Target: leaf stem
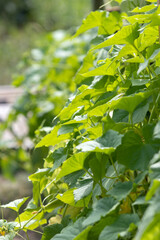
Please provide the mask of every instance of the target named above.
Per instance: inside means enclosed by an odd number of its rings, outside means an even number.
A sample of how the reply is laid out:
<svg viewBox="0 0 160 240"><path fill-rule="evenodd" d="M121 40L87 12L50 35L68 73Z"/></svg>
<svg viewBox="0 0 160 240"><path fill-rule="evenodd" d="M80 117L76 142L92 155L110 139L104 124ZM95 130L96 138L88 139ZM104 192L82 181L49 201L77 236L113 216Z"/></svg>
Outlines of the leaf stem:
<svg viewBox="0 0 160 240"><path fill-rule="evenodd" d="M111 155L110 154L110 159L113 167L118 178L119 178L119 176L115 165Z"/></svg>
<svg viewBox="0 0 160 240"><path fill-rule="evenodd" d="M20 237L24 240L26 240L22 235L17 232L15 232L16 235Z"/></svg>
<svg viewBox="0 0 160 240"><path fill-rule="evenodd" d="M62 221L64 219L68 206L68 204L66 204L64 208L63 214L62 217Z"/></svg>
<svg viewBox="0 0 160 240"><path fill-rule="evenodd" d="M152 123L151 122L153 115L154 112L157 104L159 100L160 96L160 92L159 92L153 107L151 111L151 112L148 123Z"/></svg>
<svg viewBox="0 0 160 240"><path fill-rule="evenodd" d="M113 179L111 180L118 178L116 177L111 177L105 176L105 178L109 179Z"/></svg>
<svg viewBox="0 0 160 240"><path fill-rule="evenodd" d="M32 217L24 224L23 228L25 228L29 222L35 218L43 209L42 208Z"/></svg>
<svg viewBox="0 0 160 240"><path fill-rule="evenodd" d="M27 240L29 240L29 237L27 232L26 231Z"/></svg>
<svg viewBox="0 0 160 240"><path fill-rule="evenodd" d="M43 233L37 230L33 230L32 228L31 232L32 231L39 234L43 235ZM26 230L28 230L27 228Z"/></svg>

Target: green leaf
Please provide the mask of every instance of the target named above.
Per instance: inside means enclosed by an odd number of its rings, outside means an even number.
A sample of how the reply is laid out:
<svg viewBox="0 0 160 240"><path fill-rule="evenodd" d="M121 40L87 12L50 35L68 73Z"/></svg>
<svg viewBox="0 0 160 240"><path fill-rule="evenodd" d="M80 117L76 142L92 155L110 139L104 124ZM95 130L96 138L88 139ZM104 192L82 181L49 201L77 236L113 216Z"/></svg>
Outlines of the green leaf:
<svg viewBox="0 0 160 240"><path fill-rule="evenodd" d="M126 133L122 139L122 144L118 147L117 152L117 156L118 162L133 170L146 170L148 167L149 163L153 156L158 150L159 146L159 141L152 140L153 132L153 126L149 125L145 127L144 126L143 132L144 136L142 136L142 137L133 131L130 131Z"/></svg>
<svg viewBox="0 0 160 240"><path fill-rule="evenodd" d="M43 218L44 213L42 211L39 213L34 215L32 212L33 211L26 211L20 214L20 218L21 226L20 226L19 222L19 218L16 218L15 222L17 222L17 227L20 227L24 228L25 226L25 231L26 229L31 230L35 229L41 225L43 225L47 223L46 219ZM34 219L33 217L34 216Z"/></svg>
<svg viewBox="0 0 160 240"><path fill-rule="evenodd" d="M108 193L113 197L117 199L118 201L122 201L121 200L126 198L130 193L132 190L133 186L132 182L118 182Z"/></svg>
<svg viewBox="0 0 160 240"><path fill-rule="evenodd" d="M83 124L79 123L74 123L72 124L66 124L62 125L58 131L58 136L60 136L60 135L69 133L73 132L75 128L77 128Z"/></svg>
<svg viewBox="0 0 160 240"><path fill-rule="evenodd" d="M92 12L86 17L88 18L84 19L82 24L74 36L75 37L76 37L81 34L88 30L96 27L101 27L99 26L103 25L104 17L105 19L106 13L103 11L94 11L96 12Z"/></svg>
<svg viewBox="0 0 160 240"><path fill-rule="evenodd" d="M69 205L77 207L81 207L88 206L89 200L90 202L91 195L89 195L81 200L80 200L76 202L74 196L75 187L74 189L70 189L64 193L62 194L58 194L56 197L56 198L65 203Z"/></svg>
<svg viewBox="0 0 160 240"><path fill-rule="evenodd" d="M150 205L145 212L145 213L143 216L139 226L138 231L136 235L135 240L143 240L147 239L152 240L157 240L159 239L160 229L160 196L159 191L156 195L156 197L152 200Z"/></svg>
<svg viewBox="0 0 160 240"><path fill-rule="evenodd" d="M82 184L81 182L81 184L77 189L73 191L74 197L75 202L76 202L84 198L90 194L93 188L93 181L91 180L85 180L85 182L84 180Z"/></svg>
<svg viewBox="0 0 160 240"><path fill-rule="evenodd" d="M73 156L68 159L63 163L62 168L56 179L58 180L59 179L67 175L77 171L80 170L82 170L84 165L84 162L86 158L89 154L87 153L81 153L83 152L75 154Z"/></svg>
<svg viewBox="0 0 160 240"><path fill-rule="evenodd" d="M147 193L146 197L146 201L150 200L153 196L157 190L160 186L160 179L154 179L150 188Z"/></svg>
<svg viewBox="0 0 160 240"><path fill-rule="evenodd" d="M89 167L90 167L94 177L93 177L96 182L97 180L97 182L102 180L105 176L106 172L106 167L105 169L104 165L105 167L108 160L105 155L100 153L101 154L97 153L95 157L91 158L89 162Z"/></svg>
<svg viewBox="0 0 160 240"><path fill-rule="evenodd" d="M137 93L127 96L122 96L122 94L120 94L114 97L109 101L106 103L101 105L94 108L90 111L89 110L88 115L89 117L94 116L103 116L109 108L111 110L120 109L128 111L131 115L133 112L140 103L153 94L153 91L147 91L145 92L141 92Z"/></svg>
<svg viewBox="0 0 160 240"><path fill-rule="evenodd" d="M95 49L103 48L109 46L117 44L129 44L133 45L136 38L138 38L139 35L138 30L138 26L137 24L133 24L133 25L126 26L124 27L119 31L112 36L110 37L105 41L94 48Z"/></svg>
<svg viewBox="0 0 160 240"><path fill-rule="evenodd" d="M159 120L154 129L153 136L155 139L160 139L160 122Z"/></svg>
<svg viewBox="0 0 160 240"><path fill-rule="evenodd" d="M156 49L149 58L144 61L144 62L139 65L139 70L138 68L137 74L138 74L145 69L146 69L146 68L148 65L150 61L154 61L157 56L159 56L160 50L160 49Z"/></svg>
<svg viewBox="0 0 160 240"><path fill-rule="evenodd" d="M90 229L91 231L92 226L88 226L86 229L81 232L78 236L73 239L75 240L88 240L88 236Z"/></svg>
<svg viewBox="0 0 160 240"><path fill-rule="evenodd" d="M53 225L47 226L44 228L44 232L42 237L41 240L50 240L54 236L59 233L60 233L63 228L64 227L60 224L55 224Z"/></svg>
<svg viewBox="0 0 160 240"><path fill-rule="evenodd" d="M53 171L57 168L60 167L63 162L67 159L67 155L66 150L65 148L59 148L57 149L47 157L47 161L50 162L54 162L54 164L51 170L52 171Z"/></svg>
<svg viewBox="0 0 160 240"><path fill-rule="evenodd" d="M112 59L107 59L105 64L101 65L103 66L97 67L97 68L86 73L83 73L82 76L87 77L89 77L101 75L109 75L114 76L117 70L117 66L118 67L116 62L111 60Z"/></svg>
<svg viewBox="0 0 160 240"><path fill-rule="evenodd" d="M107 197L103 198L99 200L93 204L93 209L90 215L84 220L83 225L84 226L90 225L98 221L103 217L110 214L114 211L116 210L116 209L119 205L119 203L117 201L110 197Z"/></svg>
<svg viewBox="0 0 160 240"><path fill-rule="evenodd" d="M149 102L150 102L148 98L148 101L146 100L140 103L133 113L132 119L133 123L133 124L143 122L149 109Z"/></svg>
<svg viewBox="0 0 160 240"><path fill-rule="evenodd" d="M145 91L147 92L142 92L127 96L119 97L121 96L117 97L116 97L109 101L107 104L111 110L116 109L122 109L128 111L129 113L133 113L133 112L140 103L154 93L151 91Z"/></svg>
<svg viewBox="0 0 160 240"><path fill-rule="evenodd" d="M136 8L132 10L132 12L137 13L142 13L140 12L144 13L153 9L156 7L155 5L151 4L152 5L147 5L143 7L139 8L140 7L136 7Z"/></svg>
<svg viewBox="0 0 160 240"><path fill-rule="evenodd" d="M131 230L128 228L132 227L130 228L134 230L136 229L137 222L138 224L139 219L138 215L134 214L123 214L125 215L120 215L116 221L111 225L104 228L100 235L99 240L117 240L119 236L120 237L124 237L128 235L126 234Z"/></svg>
<svg viewBox="0 0 160 240"><path fill-rule="evenodd" d="M61 126L57 126L50 132L52 133L50 133L43 138L36 146L36 148L44 146L54 146L61 142L65 141L65 140L70 138L70 134L69 133L58 136L58 131L60 127Z"/></svg>
<svg viewBox="0 0 160 240"><path fill-rule="evenodd" d="M121 140L123 135L122 135L115 131L111 130L110 130L101 137L96 139L97 140L85 142L81 144L76 147L77 149L82 151L83 152L102 152L107 154L111 154L116 148L118 146L121 144Z"/></svg>
<svg viewBox="0 0 160 240"><path fill-rule="evenodd" d="M29 176L29 180L33 181L37 181L40 182L45 175L46 177L50 170L49 168L41 168L43 169L38 169L38 171L33 174Z"/></svg>
<svg viewBox="0 0 160 240"><path fill-rule="evenodd" d="M82 223L83 219L81 218L79 219L73 224L68 226L61 231L61 233L57 234L52 238L50 239L53 240L71 240L75 239L75 237L79 235L84 229L82 225Z"/></svg>
<svg viewBox="0 0 160 240"><path fill-rule="evenodd" d="M16 200L4 205L1 205L2 208L9 208L17 212L19 212L20 209L23 204L27 201L28 197L24 197L26 198L18 199Z"/></svg>

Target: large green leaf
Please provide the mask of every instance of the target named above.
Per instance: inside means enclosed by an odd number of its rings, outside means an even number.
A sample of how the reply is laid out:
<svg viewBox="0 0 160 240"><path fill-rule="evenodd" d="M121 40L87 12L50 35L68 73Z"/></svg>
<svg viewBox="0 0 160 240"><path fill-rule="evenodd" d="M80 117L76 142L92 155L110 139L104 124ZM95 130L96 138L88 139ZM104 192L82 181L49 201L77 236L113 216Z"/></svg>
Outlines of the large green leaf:
<svg viewBox="0 0 160 240"><path fill-rule="evenodd" d="M60 126L56 126L51 132L52 133L50 133L43 138L36 146L38 149L38 147L47 146L54 146L59 143L63 141L65 141L65 140L70 138L70 134L68 133L58 136L58 131L60 128Z"/></svg>
<svg viewBox="0 0 160 240"><path fill-rule="evenodd" d="M131 25L123 27L123 28L112 36L110 37L105 41L94 48L95 49L103 48L109 46L117 44L129 44L133 45L136 38L138 38L139 35L138 30L138 25L136 24L132 25Z"/></svg>
<svg viewBox="0 0 160 240"><path fill-rule="evenodd" d="M126 198L132 190L133 186L132 182L118 182L109 192L109 194L115 198L119 201L121 201L121 200Z"/></svg>
<svg viewBox="0 0 160 240"><path fill-rule="evenodd" d="M91 194L87 196L82 199L78 200L77 198L78 201L76 203L74 195L75 187L74 189L70 189L64 193L63 194L59 194L55 197L64 203L68 204L69 205L77 207L81 207L88 206L91 196Z"/></svg>
<svg viewBox="0 0 160 240"><path fill-rule="evenodd" d="M99 27L104 24L103 23L103 22L106 16L106 13L102 11L94 11L96 12L91 12L86 19L84 19L82 24L74 36L75 37L76 37L86 31L92 28Z"/></svg>
<svg viewBox="0 0 160 240"><path fill-rule="evenodd" d="M59 135L70 133L74 131L74 129L76 129L81 125L83 124L80 123L74 123L70 124L66 124L62 125L58 131L58 136L61 136Z"/></svg>
<svg viewBox="0 0 160 240"><path fill-rule="evenodd" d="M77 149L82 151L83 152L91 152L89 151L96 152L102 152L107 154L111 154L116 148L118 146L121 144L121 140L123 135L122 135L115 131L111 130L110 130L101 137L96 139L97 140L85 142L81 144L76 147Z"/></svg>
<svg viewBox="0 0 160 240"><path fill-rule="evenodd" d="M83 74L84 77L89 77L101 75L109 75L114 76L117 70L117 66L118 67L116 62L111 60L112 59L107 59L106 62L107 63L105 63L101 66L100 66L95 69Z"/></svg>
<svg viewBox="0 0 160 240"><path fill-rule="evenodd" d="M34 181L39 181L40 182L45 175L46 177L48 173L49 175L49 170L51 169L47 168L41 168L43 169L38 169L37 172L36 172L33 174L29 176L29 180Z"/></svg>
<svg viewBox="0 0 160 240"><path fill-rule="evenodd" d="M156 192L157 190L160 186L160 180L158 179L154 179L151 186L146 195L146 199L147 201L151 199Z"/></svg>
<svg viewBox="0 0 160 240"><path fill-rule="evenodd" d="M131 115L136 108L141 103L147 98L153 94L153 91L147 91L145 92L141 92L127 96L122 96L122 94L120 94L114 97L109 101L106 103L96 107L89 111L88 112L88 116L90 117L95 115L96 116L102 116L108 111L106 110L111 110L120 109L128 111Z"/></svg>
<svg viewBox="0 0 160 240"><path fill-rule="evenodd" d="M156 7L154 4L150 4L152 5L147 5L143 7L139 8L141 7L137 7L133 10L132 11L132 12L137 13L142 13L140 12L144 13L153 9Z"/></svg>
<svg viewBox="0 0 160 240"><path fill-rule="evenodd" d="M98 221L103 217L111 213L116 210L116 209L119 205L119 203L111 197L106 197L104 198L103 198L99 200L93 204L93 209L89 216L84 220L83 225L84 226L86 226L94 223Z"/></svg>
<svg viewBox="0 0 160 240"><path fill-rule="evenodd" d="M53 236L59 233L60 233L63 228L64 227L60 224L55 224L53 225L47 226L44 228L44 232L42 237L41 240L51 240L49 239L53 238Z"/></svg>
<svg viewBox="0 0 160 240"><path fill-rule="evenodd" d="M116 221L111 225L104 228L100 235L99 240L115 240L119 238L120 237L127 237L127 233L132 231L134 232L136 228L137 223L138 225L139 218L137 214L123 214L125 215L120 215Z"/></svg>
<svg viewBox="0 0 160 240"><path fill-rule="evenodd" d="M90 178L89 180L84 180L77 189L73 191L74 195L74 198L75 202L76 202L84 198L90 194L93 188L93 182Z"/></svg>
<svg viewBox="0 0 160 240"><path fill-rule="evenodd" d="M54 163L53 166L51 170L53 171L57 168L61 166L61 165L67 158L67 152L65 148L59 148L57 149L48 156L46 160L47 162Z"/></svg>
<svg viewBox="0 0 160 240"><path fill-rule="evenodd" d="M53 240L71 240L75 239L75 237L79 235L84 229L84 227L82 225L83 218L78 219L74 224L68 226L61 231L61 233L57 234L52 238L50 239Z"/></svg>
<svg viewBox="0 0 160 240"><path fill-rule="evenodd" d="M88 240L88 236L90 229L91 231L92 226L89 226L84 230L78 235L76 235L78 236L73 239L75 240Z"/></svg>
<svg viewBox="0 0 160 240"><path fill-rule="evenodd" d="M147 239L152 240L158 240L160 235L160 198L159 191L158 191L155 198L152 201L150 205L147 209L140 223L137 234L135 238L135 240L143 240Z"/></svg>
<svg viewBox="0 0 160 240"><path fill-rule="evenodd" d="M62 168L60 172L57 177L57 180L71 173L75 172L79 170L82 170L84 165L84 162L86 158L86 157L90 154L86 153L81 152L81 153L74 154L73 156L68 159L63 163Z"/></svg>
<svg viewBox="0 0 160 240"><path fill-rule="evenodd" d="M159 139L153 139L153 132L155 128L153 126L149 125L143 128L143 135L141 136L133 131L130 131L125 134L122 140L122 144L118 147L117 152L117 156L118 162L123 164L127 167L133 170L144 170L148 169L148 167L149 163L153 156L159 149L160 143Z"/></svg>

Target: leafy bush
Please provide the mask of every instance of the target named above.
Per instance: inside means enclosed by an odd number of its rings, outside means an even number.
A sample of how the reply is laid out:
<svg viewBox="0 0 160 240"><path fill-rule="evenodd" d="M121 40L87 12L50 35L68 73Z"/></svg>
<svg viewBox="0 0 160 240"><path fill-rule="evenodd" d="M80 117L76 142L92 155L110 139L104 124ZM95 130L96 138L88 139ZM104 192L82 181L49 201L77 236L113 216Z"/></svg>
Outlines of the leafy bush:
<svg viewBox="0 0 160 240"><path fill-rule="evenodd" d="M86 19L78 30L75 37L94 27L98 27L98 36L91 42L91 49L85 57L82 65L75 77L77 88L75 93L70 97L66 106L54 119L55 123L50 133L45 136L35 147L50 147L50 152L44 162L44 168L40 169L29 177L33 184L33 198L23 213L19 215L19 209L27 199L20 199L0 207L11 208L17 212L18 216L14 223L1 222L1 230L6 239L13 239L13 235L19 233L20 228L26 231L35 229L40 225L46 224L41 240L56 240L60 239L71 240L85 240L89 239L100 240L133 239L137 240L150 239L159 240L159 230L160 220L159 196L160 186L159 180L160 142L160 86L159 82L160 68L159 56L160 52L158 32L160 8L153 3L147 6L133 10L134 15L125 18L126 25L122 27L121 17L118 13L92 12Z"/></svg>

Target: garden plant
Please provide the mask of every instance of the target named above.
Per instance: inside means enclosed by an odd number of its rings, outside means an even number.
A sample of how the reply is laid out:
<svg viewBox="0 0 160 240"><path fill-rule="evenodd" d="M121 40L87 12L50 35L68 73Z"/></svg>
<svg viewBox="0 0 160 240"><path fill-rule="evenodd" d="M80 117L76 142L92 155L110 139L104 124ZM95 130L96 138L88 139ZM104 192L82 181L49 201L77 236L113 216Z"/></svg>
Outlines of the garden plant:
<svg viewBox="0 0 160 240"><path fill-rule="evenodd" d="M48 148L48 154L44 159L44 165L28 177L33 184L33 196L22 213L20 209L29 198L19 199L1 206L2 209L9 208L17 212L17 218L12 222L7 222L4 218L0 222L0 239L11 240L23 230L27 237L22 239L29 239L27 231L31 230L39 232L42 240L145 240L160 240L160 234L160 112L160 22L160 4L153 0L148 0L146 6L133 8L134 1L129 1L132 6L132 14L122 14L115 12L109 13L105 11L99 11L91 12L74 35L74 40L81 34L94 28L99 28L90 44L90 49L85 56L82 64L74 77L75 91L71 94L65 107L51 120L49 131L45 136L36 140L36 149L43 147Z"/></svg>

